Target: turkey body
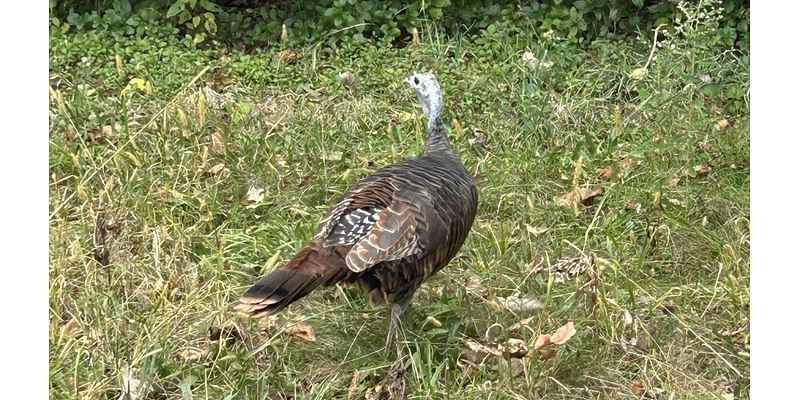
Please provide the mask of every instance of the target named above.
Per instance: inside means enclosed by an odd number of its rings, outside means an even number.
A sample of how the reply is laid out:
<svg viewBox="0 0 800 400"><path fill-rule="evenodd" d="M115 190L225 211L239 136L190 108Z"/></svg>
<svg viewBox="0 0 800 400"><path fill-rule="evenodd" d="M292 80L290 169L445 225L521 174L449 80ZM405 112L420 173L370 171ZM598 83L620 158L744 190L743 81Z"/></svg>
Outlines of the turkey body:
<svg viewBox="0 0 800 400"><path fill-rule="evenodd" d="M473 178L453 154L433 153L381 168L354 186L330 209L318 228L314 239L283 267L249 289L243 296L258 301L246 309L254 316L274 314L321 285L329 286L338 283L356 283L369 294L374 303L407 303L423 282L446 265L455 256L467 237L476 214L478 193ZM358 223L373 216L393 217L397 211L408 219L404 230L400 227L391 233L385 225ZM389 236L370 246L369 235L375 228L383 229L378 236ZM354 259L360 272L348 267L348 258ZM364 259L358 257L358 251L367 247ZM363 215L359 220L347 217ZM366 240L366 246L358 246L362 240ZM355 232L350 238L346 234Z"/></svg>
<svg viewBox="0 0 800 400"><path fill-rule="evenodd" d="M429 118L425 149L420 156L381 168L352 187L329 209L309 244L285 265L272 272L245 292L236 308L243 313L256 317L274 314L319 287L342 283L355 283L370 295L372 302L379 304L388 303L393 305L387 348L393 340L395 329L401 315L422 283L449 263L458 252L468 235L477 211L478 192L473 178L452 150L441 122L440 96L438 85L432 75L413 75L420 77L418 95ZM423 95L432 92L433 102ZM432 82L425 88L424 83Z"/></svg>

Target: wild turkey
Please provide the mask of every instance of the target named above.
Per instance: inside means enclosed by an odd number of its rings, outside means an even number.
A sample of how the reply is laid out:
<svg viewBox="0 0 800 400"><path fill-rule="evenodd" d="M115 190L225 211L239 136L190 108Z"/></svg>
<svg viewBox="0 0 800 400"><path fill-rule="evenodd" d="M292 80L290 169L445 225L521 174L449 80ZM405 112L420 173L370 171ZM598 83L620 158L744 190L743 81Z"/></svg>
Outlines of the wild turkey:
<svg viewBox="0 0 800 400"><path fill-rule="evenodd" d="M318 287L341 283L356 283L371 296L375 304L391 303L392 307L385 349L388 353L393 344L400 319L416 291L425 280L445 266L457 253L468 235L476 214L478 192L474 180L452 149L442 122L443 102L440 87L434 75L426 73L414 73L403 80L414 89L428 120L423 154L415 158L381 168L352 187L327 213L311 242L284 266L275 270L244 293L235 309L247 315L258 317L274 314Z"/></svg>

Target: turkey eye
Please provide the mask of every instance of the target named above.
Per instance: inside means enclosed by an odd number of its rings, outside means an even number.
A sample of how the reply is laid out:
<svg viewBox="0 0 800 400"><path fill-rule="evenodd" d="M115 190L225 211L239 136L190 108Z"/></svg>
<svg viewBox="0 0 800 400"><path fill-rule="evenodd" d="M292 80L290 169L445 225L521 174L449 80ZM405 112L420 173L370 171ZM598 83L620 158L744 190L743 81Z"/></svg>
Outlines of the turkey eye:
<svg viewBox="0 0 800 400"><path fill-rule="evenodd" d="M416 76L414 79L414 84L417 85L419 84L419 80Z"/></svg>

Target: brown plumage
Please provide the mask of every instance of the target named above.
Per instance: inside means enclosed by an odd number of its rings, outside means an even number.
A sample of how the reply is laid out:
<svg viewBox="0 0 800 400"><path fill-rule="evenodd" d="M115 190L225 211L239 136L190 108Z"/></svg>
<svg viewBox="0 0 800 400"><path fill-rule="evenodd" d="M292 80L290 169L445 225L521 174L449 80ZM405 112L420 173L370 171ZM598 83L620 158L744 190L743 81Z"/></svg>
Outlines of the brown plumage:
<svg viewBox="0 0 800 400"><path fill-rule="evenodd" d="M442 101L439 86L433 75L415 73L405 80L416 92L422 107L429 120L424 151L420 156L382 168L358 183L343 195L322 220L312 241L284 266L275 270L245 292L236 308L245 314L256 317L274 314L319 287L342 283L355 283L371 295L373 302L393 304L386 346L387 352L393 342L400 317L418 288L428 278L449 263L461 247L472 225L477 210L477 191L474 180L453 152L442 124Z"/></svg>

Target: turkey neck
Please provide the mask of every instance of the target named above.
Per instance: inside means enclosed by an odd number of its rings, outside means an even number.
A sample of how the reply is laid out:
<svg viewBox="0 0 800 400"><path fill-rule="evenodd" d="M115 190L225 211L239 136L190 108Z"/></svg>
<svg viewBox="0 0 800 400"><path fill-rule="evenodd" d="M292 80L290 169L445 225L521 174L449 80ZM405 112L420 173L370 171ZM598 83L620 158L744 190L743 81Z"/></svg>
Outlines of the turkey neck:
<svg viewBox="0 0 800 400"><path fill-rule="evenodd" d="M453 155L451 146L447 136L447 133L443 125L442 111L443 111L441 94L437 93L432 97L429 105L430 109L428 117L428 126L426 132L424 153L427 154L433 152L441 152Z"/></svg>

